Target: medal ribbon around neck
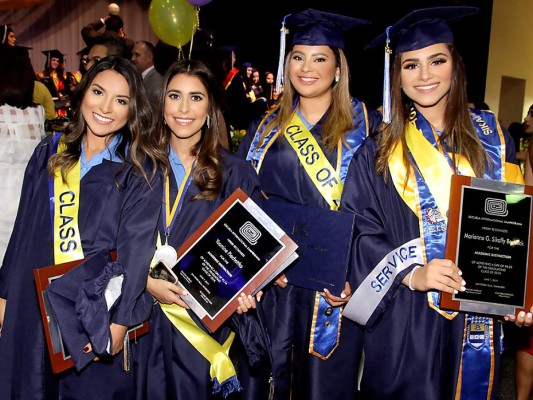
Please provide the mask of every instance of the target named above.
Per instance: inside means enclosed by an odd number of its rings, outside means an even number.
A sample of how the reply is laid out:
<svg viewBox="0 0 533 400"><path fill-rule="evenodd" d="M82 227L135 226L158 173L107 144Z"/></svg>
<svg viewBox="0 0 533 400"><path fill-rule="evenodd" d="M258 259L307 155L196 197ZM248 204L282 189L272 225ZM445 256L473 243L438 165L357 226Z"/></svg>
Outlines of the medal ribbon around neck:
<svg viewBox="0 0 533 400"><path fill-rule="evenodd" d="M190 168L186 170L186 174L181 184L178 189L178 193L171 209L170 206L170 189L169 174L167 174L165 182L164 199L162 207L163 224L165 231L165 244L167 244L171 229L180 210L183 204L184 196L192 180L192 171L196 161L194 161Z"/></svg>
<svg viewBox="0 0 533 400"><path fill-rule="evenodd" d="M66 173L66 181L64 181L59 167L56 169L54 177L49 179L50 204L50 208L53 225L54 249L54 262L58 264L81 259L84 257L79 229L78 217L80 197L80 187L81 165L79 158L74 166ZM57 146L57 152L59 153L65 150L67 146L59 139L63 136L58 134L54 139L53 146Z"/></svg>

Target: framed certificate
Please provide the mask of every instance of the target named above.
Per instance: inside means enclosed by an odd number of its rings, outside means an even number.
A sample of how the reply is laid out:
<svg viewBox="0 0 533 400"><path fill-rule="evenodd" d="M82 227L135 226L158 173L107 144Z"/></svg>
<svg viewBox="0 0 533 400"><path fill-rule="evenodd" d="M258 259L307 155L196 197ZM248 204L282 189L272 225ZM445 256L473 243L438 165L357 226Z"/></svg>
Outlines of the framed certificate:
<svg viewBox="0 0 533 400"><path fill-rule="evenodd" d="M178 261L169 271L160 275L164 279L175 281L188 291L189 295L182 297L210 332L217 330L236 310L240 293L255 294L280 273L297 257L296 251L297 245L261 208L239 188L182 244L178 251Z"/></svg>
<svg viewBox="0 0 533 400"><path fill-rule="evenodd" d="M88 259L88 258L78 260L46 267L34 270L34 275L44 329L48 350L50 357L52 369L54 373L60 373L74 366L74 362L62 336L61 330L52 310L50 302L48 298L46 289L51 283L72 269ZM148 332L149 328L147 320L143 323L129 329L128 333L130 340L134 340L138 337ZM116 259L116 253L112 251L111 256L114 262ZM77 318L73 313L72 318ZM88 357L94 357L94 355L88 355Z"/></svg>
<svg viewBox="0 0 533 400"><path fill-rule="evenodd" d="M533 304L533 269L529 256L532 240L531 236L533 187L522 185L456 175L452 176L446 250L445 257L454 261L463 273L463 277L466 282L466 291L456 294L442 293L440 306L444 309L503 316L517 313Z"/></svg>

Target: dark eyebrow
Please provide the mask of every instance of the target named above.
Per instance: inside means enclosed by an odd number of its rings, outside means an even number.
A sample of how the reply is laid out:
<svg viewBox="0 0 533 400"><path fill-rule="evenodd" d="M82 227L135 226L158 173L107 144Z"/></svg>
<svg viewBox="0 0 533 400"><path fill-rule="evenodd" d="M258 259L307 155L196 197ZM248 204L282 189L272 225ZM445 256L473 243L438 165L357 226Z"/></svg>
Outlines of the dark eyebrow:
<svg viewBox="0 0 533 400"><path fill-rule="evenodd" d="M182 94L182 92L180 90L176 89L169 89L167 92L167 94L172 93ZM200 91L196 91L198 92L191 92L187 94L189 95L197 95L206 96L206 94Z"/></svg>
<svg viewBox="0 0 533 400"><path fill-rule="evenodd" d="M95 86L101 90L102 92L106 92L105 88L100 85L96 83L94 83L90 86ZM126 95L117 95L117 97L130 99L130 96Z"/></svg>
<svg viewBox="0 0 533 400"><path fill-rule="evenodd" d="M105 89L100 85L96 83L93 83L92 86L95 86L99 88L100 90L105 92Z"/></svg>
<svg viewBox="0 0 533 400"><path fill-rule="evenodd" d="M325 57L329 57L326 53L319 52L317 53L313 53L309 55L312 57L322 56ZM306 54L304 52L299 50L296 50L292 52L292 55L297 54L302 55Z"/></svg>
<svg viewBox="0 0 533 400"><path fill-rule="evenodd" d="M432 59L437 57L442 56L448 57L448 55L444 53L440 52L439 52L426 57L426 59ZM416 62L420 61L420 58L410 58L403 61L402 64L406 62Z"/></svg>

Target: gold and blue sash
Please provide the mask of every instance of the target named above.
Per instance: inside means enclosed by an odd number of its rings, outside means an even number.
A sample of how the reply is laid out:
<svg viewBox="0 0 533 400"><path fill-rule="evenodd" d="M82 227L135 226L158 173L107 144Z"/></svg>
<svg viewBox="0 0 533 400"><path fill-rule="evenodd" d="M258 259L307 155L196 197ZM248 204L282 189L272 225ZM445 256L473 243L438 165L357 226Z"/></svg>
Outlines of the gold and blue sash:
<svg viewBox="0 0 533 400"><path fill-rule="evenodd" d="M79 229L78 218L80 199L80 184L81 164L79 159L74 166L66 173L66 182L63 179L60 169L56 169L54 177L50 177L48 183L50 198L50 212L52 223L54 243L54 262L58 264L81 259L84 257ZM53 153L64 151L66 147L61 140L62 133L55 133L52 144L53 148Z"/></svg>
<svg viewBox="0 0 533 400"><path fill-rule="evenodd" d="M438 141L438 134L425 118L412 107L409 122L404 130L410 158L415 167L408 170L403 160L403 144L398 143L389 160L389 169L395 186L398 192L420 221L420 234L426 264L431 259L444 257L451 175L455 173L470 176L476 176L466 158L456 154L457 170L454 165L451 156L453 149L445 149ZM461 361L455 399L472 400L482 398L490 398L495 368L494 340L502 340L494 337L494 320L489 317L464 314L465 322ZM483 112L483 114L471 113L475 128L488 156L489 161L483 179L504 180L519 183L521 175L517 174L518 166L506 162L505 140L499 124L492 113ZM446 311L439 309L439 292L431 291L428 295L428 305L446 319L454 319L459 313ZM417 184L405 186L405 176Z"/></svg>
<svg viewBox="0 0 533 400"><path fill-rule="evenodd" d="M231 332L224 344L219 343L200 327L196 323L191 317L187 310L177 304L166 304L158 303L162 310L170 321L184 337L210 364L210 376L213 382L213 393L221 392L225 398L232 392L242 390L236 375L236 371L229 356L229 352L235 333ZM169 176L166 176L162 209L162 217L165 234L167 238L184 202L185 194L192 181L192 172L195 162L187 171L185 177L179 186L177 195L171 208ZM161 246L161 239L158 234L157 247ZM155 266L155 255L150 266Z"/></svg>
<svg viewBox="0 0 533 400"><path fill-rule="evenodd" d="M352 103L357 119L355 123L356 129L346 135L345 142L339 141L337 148L337 164L335 168L330 163L323 152L321 147L297 114L298 102L295 102L292 118L289 124L283 130L284 137L296 153L301 164L318 191L326 201L332 210L338 210L343 189L344 180L352 157L368 134L368 121L366 109L363 103L353 99ZM309 347L309 353L325 360L331 356L339 343L342 317L342 307L331 307L318 291L316 292ZM258 173L267 152L278 136L279 132L276 128L260 143L260 137L264 126L275 117L275 113L270 113L259 127L253 139L247 157Z"/></svg>

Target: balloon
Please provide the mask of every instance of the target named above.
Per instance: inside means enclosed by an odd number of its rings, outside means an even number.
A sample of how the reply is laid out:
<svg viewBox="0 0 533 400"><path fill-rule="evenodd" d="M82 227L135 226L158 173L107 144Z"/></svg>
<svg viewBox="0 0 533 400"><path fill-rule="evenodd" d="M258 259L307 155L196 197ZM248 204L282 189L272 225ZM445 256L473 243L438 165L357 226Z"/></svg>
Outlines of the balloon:
<svg viewBox="0 0 533 400"><path fill-rule="evenodd" d="M213 0L188 0L189 3L194 6L199 6L197 7L203 6L211 2Z"/></svg>
<svg viewBox="0 0 533 400"><path fill-rule="evenodd" d="M153 0L150 5L149 10L149 20L151 28L157 37L165 43L175 46L180 47L188 43L195 33L198 26L198 19L195 7L186 0Z"/></svg>

